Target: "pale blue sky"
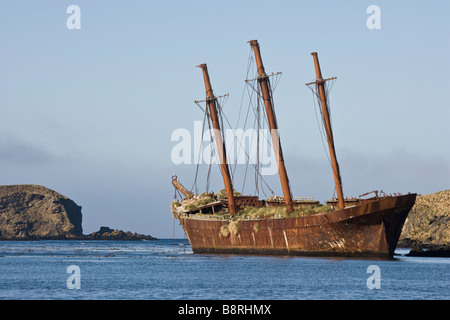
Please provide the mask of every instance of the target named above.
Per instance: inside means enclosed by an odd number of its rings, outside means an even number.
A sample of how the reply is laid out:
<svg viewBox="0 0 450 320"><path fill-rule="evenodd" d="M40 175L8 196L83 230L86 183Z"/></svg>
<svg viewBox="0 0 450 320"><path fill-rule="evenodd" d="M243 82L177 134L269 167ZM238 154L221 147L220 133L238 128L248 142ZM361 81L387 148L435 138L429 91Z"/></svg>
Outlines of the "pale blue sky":
<svg viewBox="0 0 450 320"><path fill-rule="evenodd" d="M294 196L312 196L323 202L333 194L333 179L322 145L315 117L311 92L304 84L315 78L311 51L318 51L324 77L339 77L330 95L337 152L341 167L345 194L355 196L378 188L388 192L416 192L424 194L448 189L450 182L449 119L450 29L448 1L92 1L2 1L0 5L0 184L40 184L53 189L71 198L83 207L83 226L85 234L97 230L101 225L164 237L171 237L173 223L169 208L174 193L169 179L175 171L186 186L191 187L195 171L195 165L174 166L169 155L176 142L169 141L172 131L178 128L192 130L194 121L203 119L201 112L192 101L205 97L201 72L195 65L207 62L216 95L231 93L225 108L232 120L240 105L250 48L246 41L258 39L267 72L283 72L275 97L283 147ZM76 3L81 9L81 30L68 30L66 7ZM376 3L381 9L381 30L368 30L366 7ZM271 187L281 195L278 179L271 179ZM213 184L221 189L220 177L216 171ZM176 236L183 237L182 230L176 226Z"/></svg>

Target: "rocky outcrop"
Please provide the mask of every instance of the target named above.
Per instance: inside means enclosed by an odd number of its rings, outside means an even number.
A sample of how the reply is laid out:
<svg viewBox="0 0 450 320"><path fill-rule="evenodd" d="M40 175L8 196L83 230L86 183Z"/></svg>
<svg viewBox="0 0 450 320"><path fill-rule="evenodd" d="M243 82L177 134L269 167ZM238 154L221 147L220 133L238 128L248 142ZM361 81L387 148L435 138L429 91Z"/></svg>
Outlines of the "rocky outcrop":
<svg viewBox="0 0 450 320"><path fill-rule="evenodd" d="M157 240L151 236L111 229L107 227L101 227L99 231L87 235L83 235L82 230L82 219L81 206L77 205L74 201L52 190L42 186L36 185L12 185L8 186L0 186L0 240L27 240L50 239L95 240Z"/></svg>
<svg viewBox="0 0 450 320"><path fill-rule="evenodd" d="M82 219L81 206L77 205L74 201L52 190L42 186L36 185L10 185L8 186L0 186L0 239L60 239L73 238L82 235Z"/></svg>
<svg viewBox="0 0 450 320"><path fill-rule="evenodd" d="M411 255L422 256L433 256L435 251L436 256L448 256L450 249L450 190L443 191L417 197L416 203L409 214L402 231L398 246L412 248Z"/></svg>
<svg viewBox="0 0 450 320"><path fill-rule="evenodd" d="M121 240L126 241L149 240L157 240L149 235L138 234L136 233L132 233L129 231L124 232L124 231L116 229L114 230L108 227L103 226L97 231L85 236L86 239L91 240Z"/></svg>
<svg viewBox="0 0 450 320"><path fill-rule="evenodd" d="M427 246L423 246L419 244L415 245L407 255L408 256L429 257L450 257L450 246L446 245Z"/></svg>

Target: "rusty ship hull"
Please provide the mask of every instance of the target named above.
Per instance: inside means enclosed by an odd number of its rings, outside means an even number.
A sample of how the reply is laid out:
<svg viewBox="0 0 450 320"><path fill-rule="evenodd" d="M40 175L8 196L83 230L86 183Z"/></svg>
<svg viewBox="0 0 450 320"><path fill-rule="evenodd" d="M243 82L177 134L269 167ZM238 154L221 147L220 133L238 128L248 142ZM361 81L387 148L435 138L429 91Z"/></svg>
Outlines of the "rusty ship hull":
<svg viewBox="0 0 450 320"><path fill-rule="evenodd" d="M226 236L221 233L221 227L231 222L227 220L214 220L206 216L199 218L184 216L179 217L180 222L188 238L194 253L256 254L269 255L326 256L343 256L392 257L401 233L402 228L408 214L415 202L416 194L410 194L401 196L391 196L373 200L367 200L359 205L332 212L301 217L261 219L244 219L238 220L238 232Z"/></svg>

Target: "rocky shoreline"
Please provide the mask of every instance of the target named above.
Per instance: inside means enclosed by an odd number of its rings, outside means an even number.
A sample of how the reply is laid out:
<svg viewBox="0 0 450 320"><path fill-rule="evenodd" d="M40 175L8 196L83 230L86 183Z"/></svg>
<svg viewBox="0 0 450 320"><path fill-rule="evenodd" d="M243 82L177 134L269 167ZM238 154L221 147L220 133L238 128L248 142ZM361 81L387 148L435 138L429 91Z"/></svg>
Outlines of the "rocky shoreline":
<svg viewBox="0 0 450 320"><path fill-rule="evenodd" d="M102 240L125 241L148 241L159 240L149 235L134 233L128 231L124 231L116 229L112 229L108 227L101 227L99 231L90 234L84 235L63 235L48 237L10 237L8 238L0 237L0 241L28 241L51 240Z"/></svg>
<svg viewBox="0 0 450 320"><path fill-rule="evenodd" d="M405 256L424 257L450 257L450 247L448 246L436 246L428 247L416 246L418 247L413 247L409 253Z"/></svg>
<svg viewBox="0 0 450 320"><path fill-rule="evenodd" d="M116 229L114 230L108 227L101 227L98 231L82 237L84 241L85 240L115 240L130 241L153 240L158 240L150 235L136 234L138 233L132 233L129 231L124 232L124 231Z"/></svg>
<svg viewBox="0 0 450 320"><path fill-rule="evenodd" d="M77 205L74 201L52 190L42 186L36 185L11 185L7 186L0 186L0 240L120 240L124 241L157 240L157 239L149 235L133 233L116 229L114 230L107 227L101 227L99 231L87 235L83 235L81 206Z"/></svg>
<svg viewBox="0 0 450 320"><path fill-rule="evenodd" d="M446 190L430 194L418 196L415 204L408 216L404 226L399 240L398 247L405 248L412 248L408 256L435 257L450 257L450 190Z"/></svg>

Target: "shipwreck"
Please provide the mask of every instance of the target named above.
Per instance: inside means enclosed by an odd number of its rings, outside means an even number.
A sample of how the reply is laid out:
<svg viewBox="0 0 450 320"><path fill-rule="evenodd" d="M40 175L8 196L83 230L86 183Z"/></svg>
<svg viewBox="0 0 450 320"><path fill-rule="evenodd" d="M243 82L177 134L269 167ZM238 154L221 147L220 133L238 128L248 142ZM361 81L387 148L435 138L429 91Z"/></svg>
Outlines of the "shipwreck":
<svg viewBox="0 0 450 320"><path fill-rule="evenodd" d="M172 213L179 221L189 241L194 253L215 253L317 256L347 256L392 257L402 230L403 224L416 199L416 193L387 195L382 192L374 192L373 196L363 199L370 192L355 198L345 198L335 149L328 102L327 82L337 78L323 78L317 53L312 53L315 69L316 80L306 84L313 92L317 99L326 138L335 185L336 196L323 205L311 198L293 198L283 155L273 103L271 76L265 73L258 40L249 41L257 70L257 77L254 82L270 129L272 146L276 156L279 177L283 196L272 196L263 200L256 196L244 196L234 190L229 165L227 161L227 151L221 132L220 110L218 104L218 99L213 92L206 64L198 66L202 70L206 93L205 106L204 110L213 129L225 189L216 194L209 192L195 194L183 186L175 174L172 178L172 184L180 198L172 203Z"/></svg>

